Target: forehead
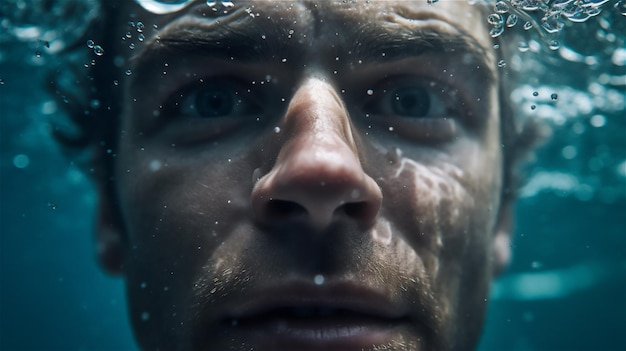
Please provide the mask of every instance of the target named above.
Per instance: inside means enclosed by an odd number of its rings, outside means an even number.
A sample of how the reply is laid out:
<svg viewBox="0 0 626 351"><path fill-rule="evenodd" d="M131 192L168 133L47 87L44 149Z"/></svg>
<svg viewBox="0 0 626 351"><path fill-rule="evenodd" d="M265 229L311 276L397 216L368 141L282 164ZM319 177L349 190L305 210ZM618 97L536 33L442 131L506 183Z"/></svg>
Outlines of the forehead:
<svg viewBox="0 0 626 351"><path fill-rule="evenodd" d="M214 30L217 24L234 28L247 27L241 34L260 33L286 32L289 39L296 38L301 45L304 39L309 46L317 43L322 46L340 45L342 41L351 42L362 36L364 40L373 39L383 31L403 33L408 33L417 29L425 29L436 33L453 34L470 38L484 48L488 47L491 40L487 31L485 18L480 6L471 4L464 0L442 0L432 5L425 0L362 0L319 1L303 0L258 0L236 1L232 7L210 7L205 0L192 1L191 5L171 14L159 15L147 11L135 1L126 2L130 8L127 13L133 14L136 18L156 25L162 33L177 31L207 31ZM120 25L125 25L127 19L121 18ZM379 30L367 30L374 27Z"/></svg>

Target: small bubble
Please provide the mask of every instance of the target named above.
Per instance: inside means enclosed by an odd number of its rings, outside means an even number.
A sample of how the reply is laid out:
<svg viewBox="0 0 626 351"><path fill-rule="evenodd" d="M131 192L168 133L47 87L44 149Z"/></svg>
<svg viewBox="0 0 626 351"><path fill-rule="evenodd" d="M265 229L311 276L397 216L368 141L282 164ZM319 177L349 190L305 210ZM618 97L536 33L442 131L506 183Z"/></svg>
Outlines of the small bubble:
<svg viewBox="0 0 626 351"><path fill-rule="evenodd" d="M87 40L86 44L88 48L93 49L95 45L95 42L94 41L90 39L91 40Z"/></svg>
<svg viewBox="0 0 626 351"><path fill-rule="evenodd" d="M324 284L325 279L323 275L319 274L314 277L314 282L316 285L320 285Z"/></svg>
<svg viewBox="0 0 626 351"><path fill-rule="evenodd" d="M135 47L135 44L134 43L130 43L129 46L129 47L132 51Z"/></svg>
<svg viewBox="0 0 626 351"><path fill-rule="evenodd" d="M527 52L529 50L529 46L527 42L523 42L523 41L518 43L518 50L521 52Z"/></svg>
<svg viewBox="0 0 626 351"><path fill-rule="evenodd" d="M279 132L280 134L281 128L277 126L276 126L274 129L274 133L278 134Z"/></svg>
<svg viewBox="0 0 626 351"><path fill-rule="evenodd" d="M144 26L144 24L140 21L136 23L136 28L139 33L143 32Z"/></svg>
<svg viewBox="0 0 626 351"><path fill-rule="evenodd" d="M150 314L147 312L143 312L141 315L141 320L144 321L148 321L150 318Z"/></svg>
<svg viewBox="0 0 626 351"><path fill-rule="evenodd" d="M509 27L513 27L517 24L518 20L518 19L517 15L513 14L510 14L507 19L506 22L506 26Z"/></svg>
<svg viewBox="0 0 626 351"><path fill-rule="evenodd" d="M498 67L500 68L504 68L506 65L506 61L504 60L499 60L497 64Z"/></svg>
<svg viewBox="0 0 626 351"><path fill-rule="evenodd" d="M28 156L24 154L19 154L13 157L13 163L16 168L22 169L28 167L30 160Z"/></svg>
<svg viewBox="0 0 626 351"><path fill-rule="evenodd" d="M133 73L132 72L131 69L127 69L125 72L126 75L129 76Z"/></svg>
<svg viewBox="0 0 626 351"><path fill-rule="evenodd" d="M48 205L52 210L56 210L57 207L56 203L52 202L49 202Z"/></svg>
<svg viewBox="0 0 626 351"><path fill-rule="evenodd" d="M5 83L4 79L0 78L0 85L4 85Z"/></svg>
<svg viewBox="0 0 626 351"><path fill-rule="evenodd" d="M577 155L578 151L577 148L571 145L567 145L569 146L565 146L561 151L562 155L565 159L574 159Z"/></svg>
<svg viewBox="0 0 626 351"><path fill-rule="evenodd" d="M130 39L132 36L133 35L129 32L131 31L127 31L125 34L125 37Z"/></svg>
<svg viewBox="0 0 626 351"><path fill-rule="evenodd" d="M597 128L602 127L606 124L606 118L602 115L596 114L590 118L590 123L592 126Z"/></svg>
<svg viewBox="0 0 626 351"><path fill-rule="evenodd" d="M37 57L41 57L41 51L37 50L35 53L36 58Z"/></svg>
<svg viewBox="0 0 626 351"><path fill-rule="evenodd" d="M143 42L145 39L145 35L141 33L139 35L138 33L137 39L141 42Z"/></svg>
<svg viewBox="0 0 626 351"><path fill-rule="evenodd" d="M368 89L367 91L367 95L371 96L372 94L373 96L374 91L372 89Z"/></svg>
<svg viewBox="0 0 626 351"><path fill-rule="evenodd" d="M394 131L394 127L393 126L389 126L388 128L389 132L393 132Z"/></svg>
<svg viewBox="0 0 626 351"><path fill-rule="evenodd" d="M531 94L535 97L537 97L539 94L539 92L537 91L535 91Z"/></svg>
<svg viewBox="0 0 626 351"><path fill-rule="evenodd" d="M523 26L523 28L524 30L528 30L532 29L533 25L530 21L527 21Z"/></svg>
<svg viewBox="0 0 626 351"><path fill-rule="evenodd" d="M143 289L145 289L147 285L146 282L141 282L140 287Z"/></svg>
<svg viewBox="0 0 626 351"><path fill-rule="evenodd" d="M508 11L508 7L505 1L499 1L495 4L494 9L494 11L499 14L507 13Z"/></svg>
<svg viewBox="0 0 626 351"><path fill-rule="evenodd" d="M119 84L119 81L117 80L113 80L113 84L116 86L120 85Z"/></svg>
<svg viewBox="0 0 626 351"><path fill-rule="evenodd" d="M534 104L533 104L530 106L531 110L534 110L538 107Z"/></svg>
<svg viewBox="0 0 626 351"><path fill-rule="evenodd" d="M560 43L556 40L551 40L549 43L549 48L552 50L558 50L560 47Z"/></svg>
<svg viewBox="0 0 626 351"><path fill-rule="evenodd" d="M550 95L552 101L557 101L558 97L558 94L556 93L552 93L551 96Z"/></svg>
<svg viewBox="0 0 626 351"><path fill-rule="evenodd" d="M95 45L93 48L94 53L98 56L102 56L104 53L104 49L99 45Z"/></svg>

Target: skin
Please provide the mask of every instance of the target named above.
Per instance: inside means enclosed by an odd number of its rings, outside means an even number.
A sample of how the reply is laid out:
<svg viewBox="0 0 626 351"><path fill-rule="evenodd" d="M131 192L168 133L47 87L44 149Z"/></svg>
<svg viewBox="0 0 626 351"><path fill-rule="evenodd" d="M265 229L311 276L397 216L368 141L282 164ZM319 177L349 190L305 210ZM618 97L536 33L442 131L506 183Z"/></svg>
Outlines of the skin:
<svg viewBox="0 0 626 351"><path fill-rule="evenodd" d="M317 2L253 1L217 14L202 2L170 15L152 15L131 1L120 13L132 13L145 24L146 41L133 51L123 42L111 50L125 58L124 69L132 68L133 74L124 78L120 136L115 163L114 193L102 188L98 231L99 255L105 267L126 279L131 321L142 349L271 350L463 350L474 348L480 335L489 283L508 259L509 204L501 203L502 167L496 63L482 12L465 2L442 1L431 7L425 1ZM348 318L310 316L296 321L278 308L347 308ZM395 103L395 94L415 91L431 103L425 115L407 113ZM219 104L220 98L210 98L209 111L220 110L216 117L197 107L202 93L241 100L240 105ZM126 32L128 18L120 18L118 33Z"/></svg>

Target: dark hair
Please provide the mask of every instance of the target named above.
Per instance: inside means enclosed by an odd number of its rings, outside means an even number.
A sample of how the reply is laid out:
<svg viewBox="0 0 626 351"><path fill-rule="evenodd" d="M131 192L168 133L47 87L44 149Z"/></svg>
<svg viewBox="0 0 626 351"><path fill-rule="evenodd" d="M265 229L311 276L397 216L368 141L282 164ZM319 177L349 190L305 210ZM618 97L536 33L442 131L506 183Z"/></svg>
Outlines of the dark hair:
<svg viewBox="0 0 626 351"><path fill-rule="evenodd" d="M115 159L119 125L121 90L115 87L113 81L117 79L121 81L122 77L114 77L115 72L121 75L121 71L115 63L115 53L108 53L97 58L97 62L86 69L80 64L68 65L65 71L59 72L50 80L50 90L66 109L71 120L78 130L73 133L56 125L54 135L66 151L76 155L81 154L81 166L100 186L104 186L109 191L113 191L114 157ZM545 135L542 125L533 119L527 118L523 120L517 118L510 97L515 81L514 72L507 70L499 78L499 100L501 115L501 145L503 152L503 180L502 203L510 202L515 198L522 179L519 166L536 144ZM114 41L120 39L108 34L105 28L115 28L120 24L117 1L109 4L103 3L101 16L91 23L88 34L99 33L102 38L83 37L74 50L86 51L84 46L87 39L92 39L110 51L117 46ZM498 52L499 59L507 59L511 54L506 45L500 45ZM483 12L486 18L488 11L485 5Z"/></svg>

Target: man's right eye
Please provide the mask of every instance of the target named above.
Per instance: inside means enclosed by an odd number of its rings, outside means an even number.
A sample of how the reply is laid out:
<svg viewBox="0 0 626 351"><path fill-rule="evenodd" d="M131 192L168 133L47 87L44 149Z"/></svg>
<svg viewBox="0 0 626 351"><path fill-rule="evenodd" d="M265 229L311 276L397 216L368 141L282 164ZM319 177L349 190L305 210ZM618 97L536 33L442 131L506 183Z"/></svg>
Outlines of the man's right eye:
<svg viewBox="0 0 626 351"><path fill-rule="evenodd" d="M236 118L249 116L258 113L260 109L259 105L255 100L249 90L243 88L243 85L223 80L218 80L207 82L203 81L190 87L185 89L173 98L169 108L173 109L175 116L204 118L211 119L228 117L232 117Z"/></svg>

